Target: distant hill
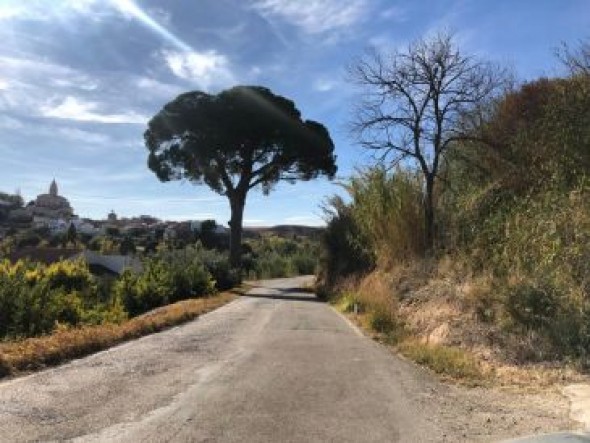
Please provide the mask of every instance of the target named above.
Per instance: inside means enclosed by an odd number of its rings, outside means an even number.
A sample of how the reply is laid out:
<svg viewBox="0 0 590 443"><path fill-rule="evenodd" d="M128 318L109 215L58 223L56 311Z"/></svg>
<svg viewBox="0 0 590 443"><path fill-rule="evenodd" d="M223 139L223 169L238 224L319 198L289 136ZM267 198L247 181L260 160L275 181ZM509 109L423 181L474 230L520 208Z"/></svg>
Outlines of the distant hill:
<svg viewBox="0 0 590 443"><path fill-rule="evenodd" d="M294 236L303 237L317 237L325 229L322 227L316 227L297 225L278 225L271 227L244 227L244 231L243 233L245 238L253 238L264 235L275 235L280 237L289 238Z"/></svg>

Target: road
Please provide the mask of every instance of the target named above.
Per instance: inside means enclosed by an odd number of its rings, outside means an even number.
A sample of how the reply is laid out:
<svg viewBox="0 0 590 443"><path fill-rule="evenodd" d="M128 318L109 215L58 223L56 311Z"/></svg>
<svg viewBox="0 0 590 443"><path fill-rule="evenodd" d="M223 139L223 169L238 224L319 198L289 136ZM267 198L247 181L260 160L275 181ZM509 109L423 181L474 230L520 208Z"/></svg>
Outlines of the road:
<svg viewBox="0 0 590 443"><path fill-rule="evenodd" d="M489 439L490 432L474 433L464 423L483 428L490 419L473 414L473 418L465 420L466 411L473 411L473 402L461 409L454 390L437 382L426 372L396 357L385 348L365 337L330 307L309 294L297 290L306 280L298 278L262 282L250 294L183 326L136 340L80 360L32 375L0 383L0 441L152 442L392 442L451 441ZM516 430L500 428L508 435ZM441 406L449 410L441 414Z"/></svg>

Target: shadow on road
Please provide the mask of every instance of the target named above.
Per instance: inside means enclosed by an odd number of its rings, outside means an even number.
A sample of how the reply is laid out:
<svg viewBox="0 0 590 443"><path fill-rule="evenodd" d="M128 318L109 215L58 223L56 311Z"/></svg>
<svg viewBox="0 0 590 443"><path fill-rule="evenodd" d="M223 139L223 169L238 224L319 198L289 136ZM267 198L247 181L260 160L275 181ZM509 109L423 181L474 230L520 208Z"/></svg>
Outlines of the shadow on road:
<svg viewBox="0 0 590 443"><path fill-rule="evenodd" d="M261 293L253 292L243 295L248 297L264 299L284 300L314 302L324 302L311 293L306 293L304 289L298 288L277 288L255 287L254 286L253 291L260 289L267 291L273 291L269 293Z"/></svg>

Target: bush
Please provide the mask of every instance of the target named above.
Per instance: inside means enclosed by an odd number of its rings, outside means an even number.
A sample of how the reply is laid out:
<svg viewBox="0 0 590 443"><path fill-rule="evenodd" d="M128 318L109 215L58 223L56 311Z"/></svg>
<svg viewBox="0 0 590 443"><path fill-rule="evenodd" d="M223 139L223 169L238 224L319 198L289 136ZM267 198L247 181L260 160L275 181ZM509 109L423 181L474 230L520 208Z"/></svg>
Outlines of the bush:
<svg viewBox="0 0 590 443"><path fill-rule="evenodd" d="M211 275L214 281L216 289L223 291L224 290L230 289L240 284L241 280L240 272L230 266L228 253L211 250L201 249L201 258L206 269Z"/></svg>
<svg viewBox="0 0 590 443"><path fill-rule="evenodd" d="M135 316L166 304L170 303L170 298L174 290L174 283L173 276L170 269L164 262L157 260L150 260L144 264L144 271L140 274L135 274L128 270L124 271L119 280L115 283L114 288L115 296L120 298L123 302L127 311L131 316Z"/></svg>
<svg viewBox="0 0 590 443"><path fill-rule="evenodd" d="M318 286L321 293L330 293L340 280L350 276L361 275L373 269L375 265L375 255L370 243L358 224L354 216L352 207L338 197L333 197L324 209L327 217L327 226L321 238L320 255L318 271Z"/></svg>
<svg viewBox="0 0 590 443"><path fill-rule="evenodd" d="M114 285L114 294L121 299L130 315L135 316L155 308L177 301L195 297L201 297L214 293L216 281L208 269L212 269L223 285L234 286L226 257L214 251L205 251L200 246L186 248L182 250L169 250L161 251L155 256L144 261L144 271L137 275L130 271L126 271Z"/></svg>
<svg viewBox="0 0 590 443"><path fill-rule="evenodd" d="M257 241L250 241L244 245L244 250L246 251L245 260L246 265L245 270L248 274L254 274L254 277L259 279L287 277L297 275L306 275L313 274L316 269L318 261L318 242L310 239L305 239L300 241L296 241L276 236L265 236Z"/></svg>
<svg viewBox="0 0 590 443"><path fill-rule="evenodd" d="M101 323L108 318L120 318L122 313L110 310L114 307L109 300L101 300L95 278L90 273L85 263L81 261L70 262L66 261L58 262L48 266L22 261L13 264L6 261L0 263L0 337L9 336L32 336L50 332L59 324L78 325L84 323L90 315L95 323Z"/></svg>
<svg viewBox="0 0 590 443"><path fill-rule="evenodd" d="M545 328L553 322L557 315L559 307L559 300L554 288L552 288L548 285L539 286L533 283L522 283L510 289L505 302L506 309L513 321L527 329L537 330Z"/></svg>

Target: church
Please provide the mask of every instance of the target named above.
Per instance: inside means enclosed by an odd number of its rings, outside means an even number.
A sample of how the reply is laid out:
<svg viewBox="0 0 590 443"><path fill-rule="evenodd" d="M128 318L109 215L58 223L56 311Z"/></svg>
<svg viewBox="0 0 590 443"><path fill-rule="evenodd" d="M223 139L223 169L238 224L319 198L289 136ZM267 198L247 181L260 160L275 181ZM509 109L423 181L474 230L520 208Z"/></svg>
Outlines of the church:
<svg viewBox="0 0 590 443"><path fill-rule="evenodd" d="M36 199L28 204L26 209L33 218L33 223L38 226L46 226L55 229L59 229L58 224L68 225L74 215L73 210L68 200L64 197L59 195L57 183L54 179L51 183L49 189L49 193L38 195Z"/></svg>

